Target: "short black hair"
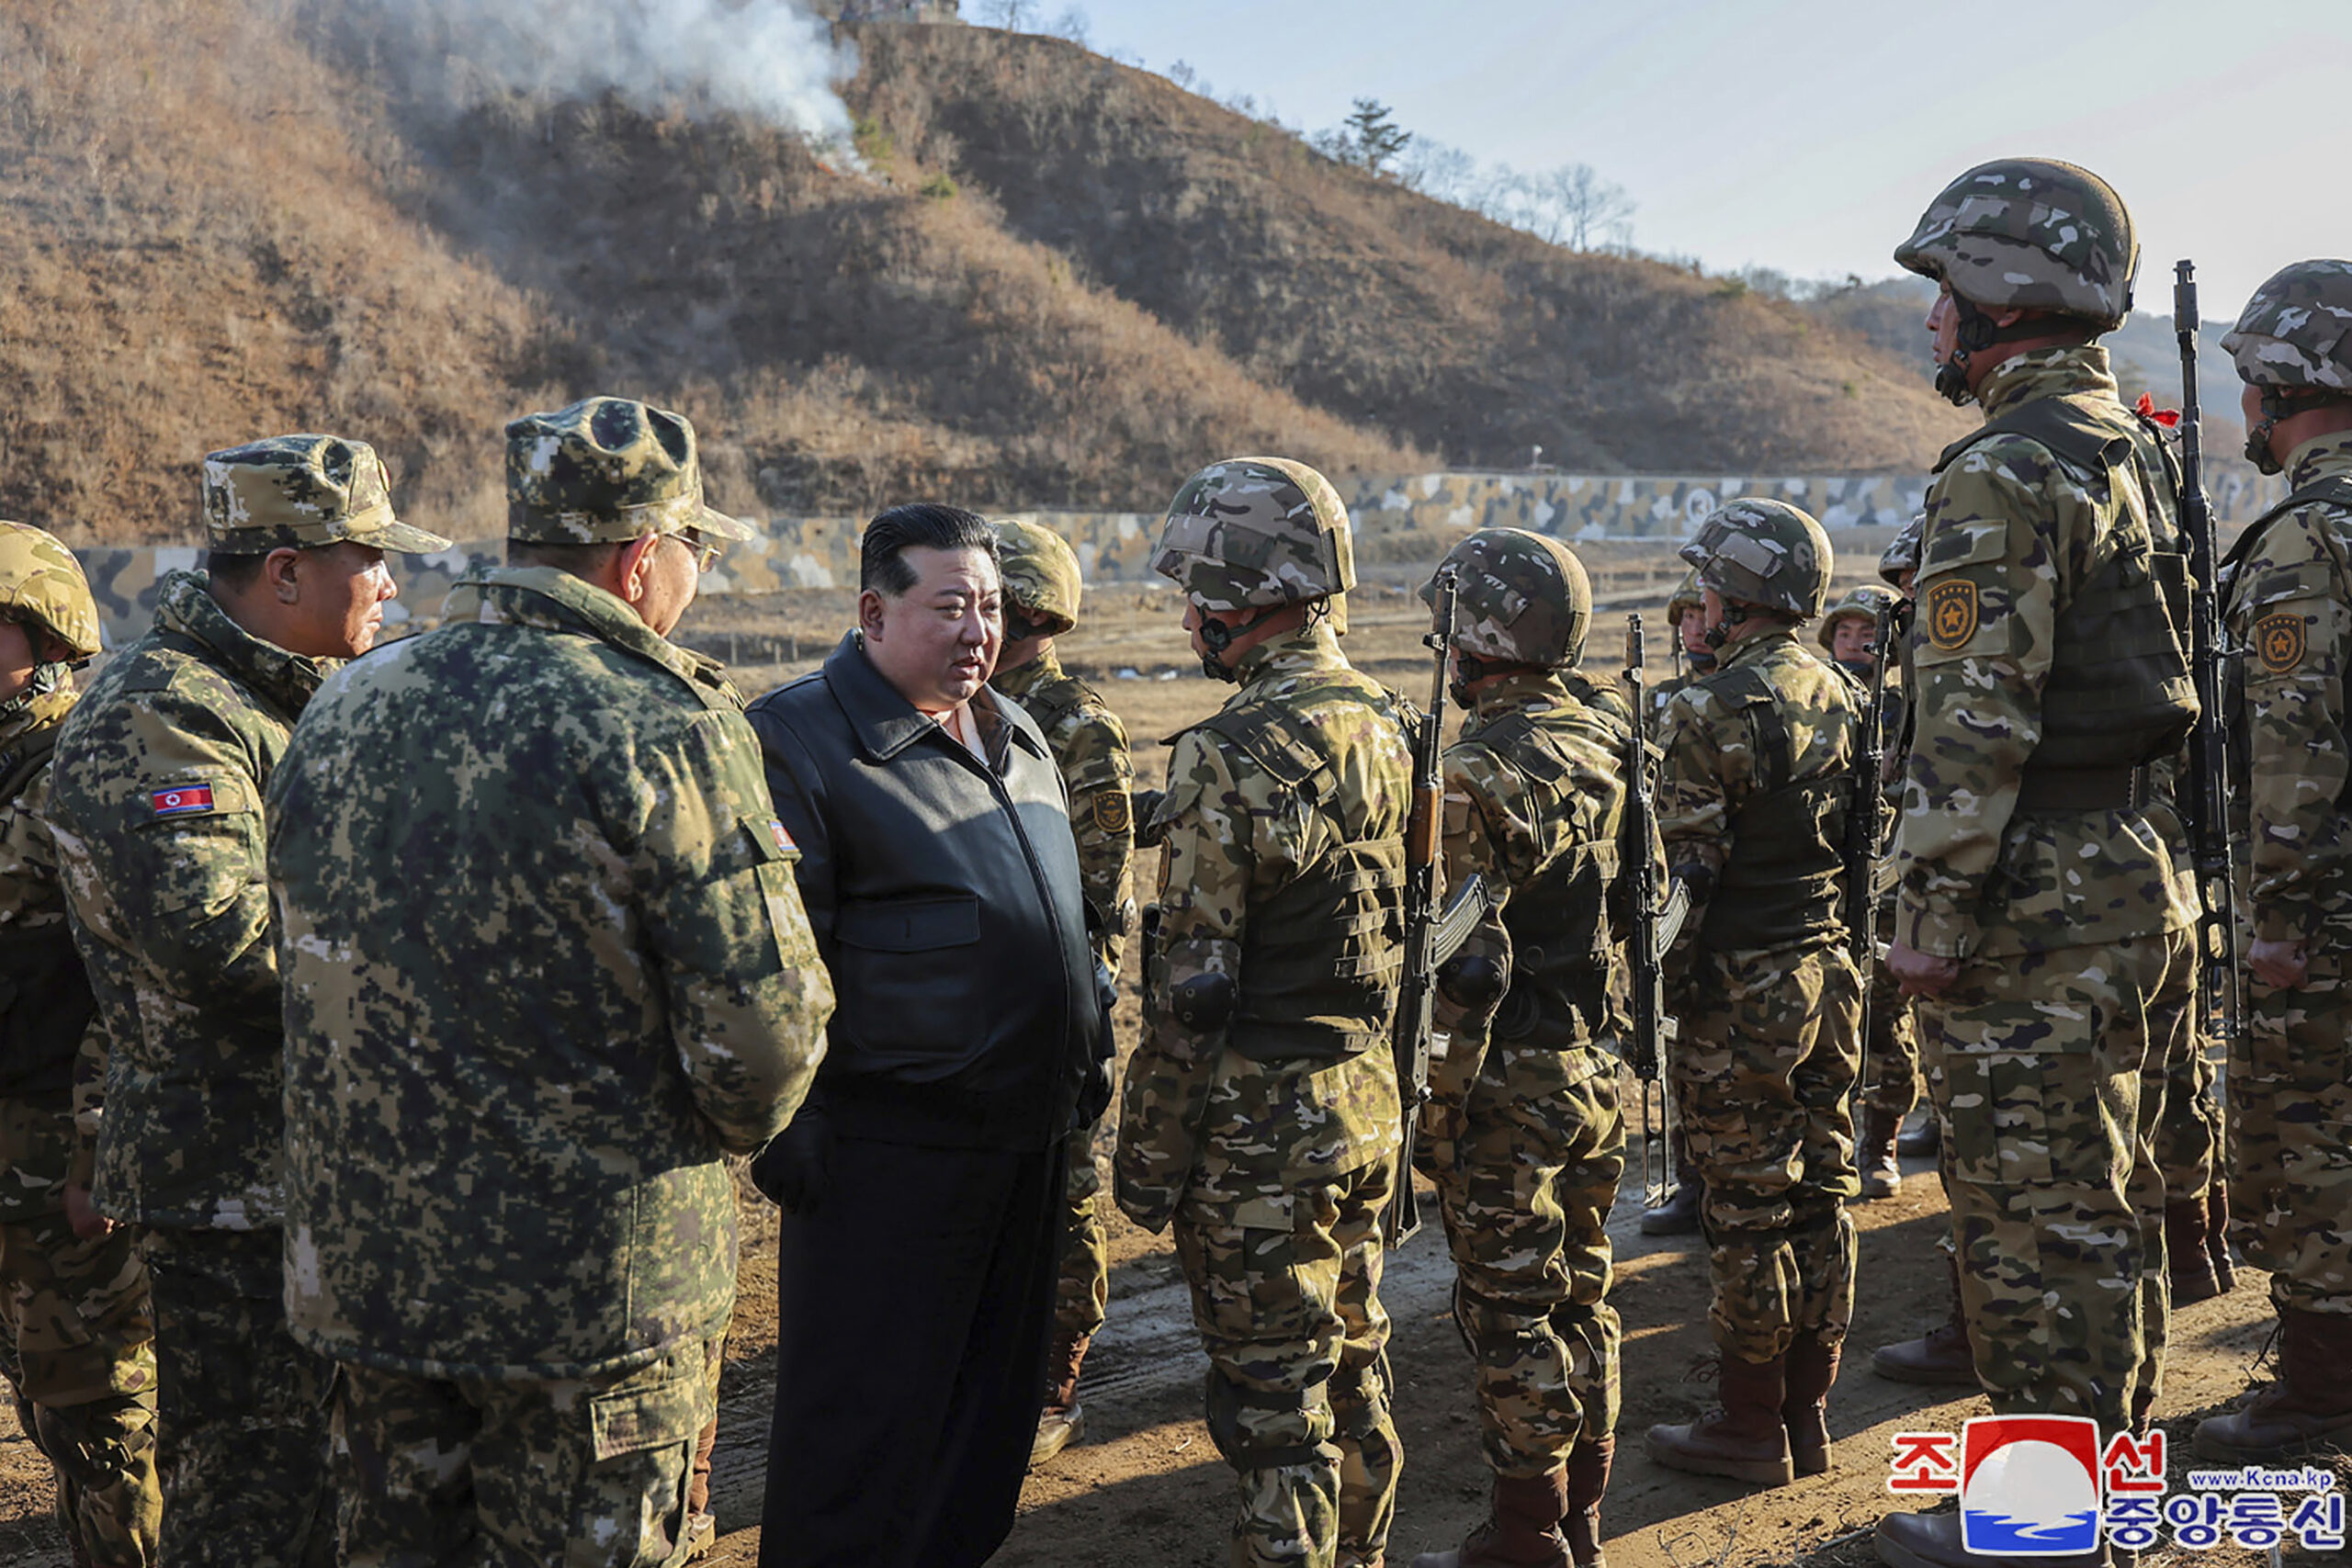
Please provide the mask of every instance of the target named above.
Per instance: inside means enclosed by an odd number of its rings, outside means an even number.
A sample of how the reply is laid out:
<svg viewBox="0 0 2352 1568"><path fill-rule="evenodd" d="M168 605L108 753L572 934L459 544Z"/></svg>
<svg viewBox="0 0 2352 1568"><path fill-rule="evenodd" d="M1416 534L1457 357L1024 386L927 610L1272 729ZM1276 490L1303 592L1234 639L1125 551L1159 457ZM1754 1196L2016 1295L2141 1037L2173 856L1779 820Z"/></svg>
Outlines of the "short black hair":
<svg viewBox="0 0 2352 1568"><path fill-rule="evenodd" d="M511 539L507 542L506 561L507 566L554 568L590 581L601 573L612 558L627 547L622 543L540 542Z"/></svg>
<svg viewBox="0 0 2352 1568"><path fill-rule="evenodd" d="M208 550L203 563L210 583L238 593L251 588L261 577L269 551L232 553L219 550Z"/></svg>
<svg viewBox="0 0 2352 1568"><path fill-rule="evenodd" d="M969 511L936 503L913 503L894 507L878 514L868 524L861 538L861 591L869 589L894 597L905 593L917 581L917 572L902 559L908 547L920 547L944 550L978 549L994 561L999 558L995 534L984 518Z"/></svg>

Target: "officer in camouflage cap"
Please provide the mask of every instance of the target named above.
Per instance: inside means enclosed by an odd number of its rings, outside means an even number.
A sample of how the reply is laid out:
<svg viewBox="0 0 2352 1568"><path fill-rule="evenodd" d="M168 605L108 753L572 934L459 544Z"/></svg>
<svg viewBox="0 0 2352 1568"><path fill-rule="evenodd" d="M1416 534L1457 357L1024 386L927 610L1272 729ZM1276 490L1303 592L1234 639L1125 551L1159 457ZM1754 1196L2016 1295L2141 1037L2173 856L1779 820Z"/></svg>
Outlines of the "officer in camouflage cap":
<svg viewBox="0 0 2352 1568"><path fill-rule="evenodd" d="M2272 1302L2279 1320L2278 1379L2240 1411L2199 1424L2196 1451L2229 1464L2266 1462L2342 1442L2352 1427L2352 1255L2343 1219L2352 1197L2352 1091L2344 1070L2344 1043L2352 1027L2345 978L2352 945L2352 829L2346 805L2352 767L2352 705L2344 676L2352 649L2352 261L2327 259L2292 264L2263 284L2222 344L2236 358L2250 434L2248 456L2267 472L2286 472L2290 493L2247 528L2232 552L2225 614L2230 644L2240 652L2245 701L2237 745L2250 763L2239 785L2250 817L2250 1014L2229 1058L2235 1234L2250 1261L2270 1271Z"/></svg>
<svg viewBox="0 0 2352 1568"><path fill-rule="evenodd" d="M1942 291L1929 329L1937 333L1937 389L1958 406L1978 398L1973 359L1997 346L2047 335L2052 317L2103 333L2120 324L2130 312L2140 251L2130 215L2110 186L2088 170L2055 161L2009 158L1979 164L1954 180L1932 203L1894 256L1902 266L1939 282Z"/></svg>
<svg viewBox="0 0 2352 1568"><path fill-rule="evenodd" d="M709 538L741 529L704 506L691 427L677 414L605 397L508 424L509 565L475 570L452 592L443 626L341 671L312 702L268 788L269 871L285 923L287 1303L295 1337L340 1363L335 1425L351 1456L343 1547L348 1562L515 1560L620 1566L678 1562L687 1548L686 1482L736 1282L736 1186L722 1156L755 1151L787 1122L813 1078L832 1000L740 701L712 664L665 639L695 591ZM388 877L383 845L408 858Z"/></svg>
<svg viewBox="0 0 2352 1568"><path fill-rule="evenodd" d="M1657 806L1667 860L1691 897L1690 912L1665 968L1679 1031L1669 1062L1690 1156L1704 1175L1703 1226L1709 1246L1714 1338L1721 1352L1720 1410L1691 1424L1653 1427L1648 1451L1668 1467L1775 1485L1829 1467L1825 1408L1851 1314L1857 1231L1843 1204L1857 1192L1848 1097L1857 1075L1860 981L1845 946L1843 838L1861 700L1850 678L1804 648L1796 628L1821 612L1833 561L1827 538L1812 516L1781 502L1739 499L1711 513L1680 554L1698 570L1706 630L1721 663L1675 694L1658 739L1665 755Z"/></svg>
<svg viewBox="0 0 2352 1568"><path fill-rule="evenodd" d="M1153 567L1186 591L1185 624L1207 671L1240 687L1218 713L1177 738L1159 819L1166 836L1159 922L1146 947L1145 1033L1128 1066L1114 1172L1116 1200L1131 1219L1155 1232L1170 1224L1209 1358L1207 1426L1241 1483L1233 1561L1245 1564L1379 1563L1392 1520L1401 1449L1389 1413L1386 1315L1375 1295L1383 1259L1379 1221L1397 1179L1398 1096L1390 1041L1401 971L1404 835L1412 794L1405 711L1390 694L1347 664L1327 620L1328 600L1354 582L1346 512L1326 479L1306 465L1273 457L1215 463L1186 483L1172 503Z"/></svg>
<svg viewBox="0 0 2352 1568"><path fill-rule="evenodd" d="M14 1386L20 1427L56 1471L58 1517L76 1562L102 1568L143 1568L156 1561L161 1500L154 1459L155 1367L150 1289L132 1231L98 1217L89 1207L87 1165L76 1161L74 1067L87 1033L98 1027L87 980L71 941L52 839L40 818L59 726L75 700L70 673L100 649L97 611L79 562L50 534L18 523L0 523L0 972L7 982L0 1013L0 1371Z"/></svg>
<svg viewBox="0 0 2352 1568"><path fill-rule="evenodd" d="M1913 997L1947 1141L1954 1234L1977 1373L1996 1414L2088 1416L2106 1432L2125 1428L2154 1393L2165 1307L2154 1112L2133 1085L2170 1046L2152 1034L2151 1013L2169 964L2187 961L2190 912L2166 833L2151 817L2151 764L2177 754L2196 709L2160 555L2179 547L2171 458L2156 429L2122 406L2099 336L2127 314L2139 252L2128 212L2104 180L2066 164L2008 159L1969 170L1932 204L1895 259L1943 286L1928 321L1946 395L1981 406L1984 425L1944 452L1928 492L1911 644L1913 733L1896 851L1898 901L1888 967ZM1881 1521L1879 1555L1906 1567L1966 1564L1955 1516L1895 1514Z"/></svg>
<svg viewBox="0 0 2352 1568"><path fill-rule="evenodd" d="M1057 534L1037 524L1014 520L995 523L1006 633L990 686L1019 703L1044 732L1069 792L1069 809L1096 953L1110 976L1118 975L1125 941L1135 928L1133 770L1125 730L1116 715L1092 686L1063 670L1054 642L1078 625L1082 584L1077 556ZM1106 1316L1108 1285L1107 1237L1097 1202L1101 1183L1093 1150L1097 1122L1070 1134L1065 1197L1067 1232L1047 1363L1045 1403L1031 1463L1043 1463L1083 1433L1083 1414L1075 1393L1084 1357Z"/></svg>
<svg viewBox="0 0 2352 1568"><path fill-rule="evenodd" d="M1445 557L1460 579L1452 659L1454 694L1466 709L1461 739L1444 753L1442 821L1447 886L1480 876L1497 903L1440 975L1436 1014L1445 1045L1422 1118L1424 1165L1435 1180L1457 1275L1453 1314L1472 1354L1485 1457L1495 1476L1492 1515L1457 1551L1422 1554L1414 1568L1591 1564L1600 1560L1599 1511L1613 1457L1620 1325L1606 1299L1612 1250L1604 1228L1625 1158L1615 1058L1602 1040L1611 1028L1609 978L1621 963L1627 900L1619 866L1628 724L1580 703L1562 681L1590 625L1590 589L1582 565L1562 542L1514 528L1474 532Z"/></svg>
<svg viewBox="0 0 2352 1568"><path fill-rule="evenodd" d="M98 1211L131 1225L150 1275L157 1327L159 1465L176 1561L246 1565L321 1562L335 1549L326 1453L330 1364L288 1337L283 1304L280 1167L282 1006L264 861L264 791L301 712L330 670L372 647L395 589L386 552L438 550L449 542L396 518L379 457L362 441L297 434L213 453L204 459L198 502L209 547L204 572L173 572L160 585L153 629L113 658L60 728L48 805L74 936L104 1023L79 1074L104 1100L96 1128L94 1198Z"/></svg>

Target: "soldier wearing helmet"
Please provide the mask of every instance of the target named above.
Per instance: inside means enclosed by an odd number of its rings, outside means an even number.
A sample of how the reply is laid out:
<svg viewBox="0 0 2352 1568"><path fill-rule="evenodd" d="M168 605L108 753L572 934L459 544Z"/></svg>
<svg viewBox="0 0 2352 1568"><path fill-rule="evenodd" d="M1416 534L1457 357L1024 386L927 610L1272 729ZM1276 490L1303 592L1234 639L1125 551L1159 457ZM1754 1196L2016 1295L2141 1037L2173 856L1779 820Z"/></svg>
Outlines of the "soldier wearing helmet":
<svg viewBox="0 0 2352 1568"><path fill-rule="evenodd" d="M1860 699L1850 678L1804 647L1798 629L1822 611L1834 558L1826 536L1812 516L1781 501L1739 499L1713 513L1679 553L1698 570L1706 634L1720 664L1676 694L1664 720L1658 812L1667 861L1691 896L1691 910L1665 966L1679 1030L1668 1061L1690 1156L1702 1174L1715 1338L1721 1353L1720 1410L1693 1423L1651 1427L1648 1452L1671 1468L1774 1485L1828 1468L1826 1404L1851 1311L1857 1233L1844 1205L1857 1191L1847 1099L1857 1074L1860 987L1842 918L1844 829Z"/></svg>
<svg viewBox="0 0 2352 1568"><path fill-rule="evenodd" d="M94 1200L100 1212L132 1227L149 1269L159 1336L158 1467L173 1477L172 1538L208 1561L290 1564L334 1545L326 1413L334 1363L289 1334L283 1296L283 1011L274 911L265 862L265 789L306 705L331 671L372 647L396 591L389 554L440 550L449 542L397 518L383 462L368 444L335 435L296 434L215 452L204 458L198 497L209 550L203 572L173 572L159 583L154 627L108 661L60 728L46 815L54 829L74 935L104 1026L90 1073L106 1086L95 1148Z"/></svg>
<svg viewBox="0 0 2352 1568"><path fill-rule="evenodd" d="M1688 568L1668 602L1667 617L1675 640L1675 674L1650 686L1652 729L1657 730L1675 694L1717 667L1715 649L1705 638L1704 594L1695 568ZM1689 1156L1683 1129L1677 1118L1668 1137L1674 1185L1664 1202L1645 1212L1639 1223L1642 1234L1654 1235L1695 1234L1699 1230L1704 1180Z"/></svg>
<svg viewBox="0 0 2352 1568"><path fill-rule="evenodd" d="M1443 559L1460 582L1451 658L1453 692L1465 709L1461 739L1444 753L1442 826L1447 886L1479 875L1496 903L1438 977L1437 1021L1447 1041L1422 1120L1424 1166L1435 1180L1457 1278L1453 1316L1472 1353L1485 1458L1495 1477L1491 1517L1456 1551L1422 1554L1414 1568L1599 1562L1599 1511L1613 1457L1620 1323L1604 1299L1611 1247L1603 1228L1623 1169L1624 1143L1610 1019L1609 978L1623 955L1619 843L1623 826L1625 719L1579 700L1566 682L1590 624L1590 589L1582 565L1561 541L1513 528L1489 528L1466 536Z"/></svg>
<svg viewBox="0 0 2352 1568"><path fill-rule="evenodd" d="M1135 928L1133 771L1125 727L1094 687L1063 670L1054 643L1078 625L1082 587L1078 558L1057 533L1035 523L1011 519L994 523L1003 594L1004 639L990 685L1018 702L1041 728L1066 784L1083 890L1097 953L1109 976L1118 975L1124 942ZM1083 1433L1077 1387L1085 1354L1105 1318L1108 1291L1107 1240L1096 1201L1102 1186L1093 1154L1095 1122L1071 1132L1064 1198L1066 1228L1043 1410L1030 1463L1042 1464Z"/></svg>
<svg viewBox="0 0 2352 1568"><path fill-rule="evenodd" d="M161 1498L154 1454L156 1371L149 1280L131 1230L100 1217L90 1206L86 1164L76 1156L74 1066L97 1021L86 975L73 945L54 842L40 815L60 725L76 699L71 674L100 649L98 613L79 562L54 536L24 524L0 523L0 971L7 980L0 1014L0 1369L15 1385L26 1435L55 1469L59 1517L75 1562L105 1568L141 1568L156 1559Z"/></svg>
<svg viewBox="0 0 2352 1568"><path fill-rule="evenodd" d="M1888 966L1913 997L1953 1155L1950 1185L1976 1371L1996 1413L2093 1416L2104 1431L2136 1427L2158 1366L2166 1299L2162 1275L2143 1267L2160 1238L2151 1108L2130 1097L2119 1129L2112 1082L2189 1048L2186 1038L2152 1038L2151 1013L2170 963L2186 961L2191 911L2165 827L2150 818L2151 765L2177 754L2195 714L2178 615L2165 585L2182 581L2172 458L2158 428L2122 405L2099 337L2128 313L2139 253L2129 213L2108 184L2073 164L2006 159L1968 170L1932 202L1895 259L1941 286L1928 321L1946 396L1980 405L1985 423L1943 453L1930 486L1917 571L1906 807L1897 831L1898 903ZM1879 1553L1898 1563L1965 1563L1955 1517L1894 1514L1880 1525ZM2136 1280L2142 1299L2118 1307L2117 1282ZM2035 1068L2030 1093L2015 1086L2019 1057Z"/></svg>
<svg viewBox="0 0 2352 1568"><path fill-rule="evenodd" d="M2229 1049L2237 1235L2250 1261L2270 1271L2272 1301L2280 1323L2278 1380L2238 1412L2199 1423L2196 1451L2226 1463L2259 1463L2352 1432L2352 1253L2343 1228L2352 1162L2352 1094L2343 1071L2343 1043L2352 1025L2343 978L2352 941L2352 829L2346 807L2352 714L2344 677L2352 649L2352 262L2330 259L2295 263L2263 283L2224 341L2244 382L2250 457L2267 472L2285 472L2290 493L2246 529L2231 553L2225 615L2231 645L2243 650L2244 715L2233 746L2251 761L2239 788L2251 818L2251 1018Z"/></svg>
<svg viewBox="0 0 2352 1568"><path fill-rule="evenodd" d="M1128 1064L1115 1166L1115 1198L1128 1216L1155 1233L1171 1224L1209 1358L1207 1426L1240 1483L1233 1555L1236 1563L1378 1563L1385 1552L1401 1452L1389 1411L1386 1316L1377 1301L1381 1214L1398 1179L1399 1103L1390 1039L1399 987L1410 760L1403 704L1347 663L1328 621L1329 600L1355 581L1346 511L1324 476L1295 461L1251 457L1213 464L1185 483L1173 501L1152 566L1185 592L1185 624L1208 672L1239 688L1217 713L1176 739L1159 822L1166 841L1158 924L1146 944L1145 1034Z"/></svg>

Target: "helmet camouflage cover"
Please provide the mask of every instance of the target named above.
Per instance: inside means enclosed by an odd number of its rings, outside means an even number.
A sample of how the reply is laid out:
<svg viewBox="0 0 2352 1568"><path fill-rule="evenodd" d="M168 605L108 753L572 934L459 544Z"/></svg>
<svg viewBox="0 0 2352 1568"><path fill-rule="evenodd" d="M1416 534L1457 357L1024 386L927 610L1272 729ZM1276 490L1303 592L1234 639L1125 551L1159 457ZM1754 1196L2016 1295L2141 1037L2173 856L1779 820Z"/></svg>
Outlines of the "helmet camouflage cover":
<svg viewBox="0 0 2352 1568"><path fill-rule="evenodd" d="M1079 559L1069 545L1053 529L1023 520L999 520L991 525L998 540L1000 569L1005 598L1043 636L1058 636L1072 630L1077 624L1082 588Z"/></svg>
<svg viewBox="0 0 2352 1568"><path fill-rule="evenodd" d="M1850 617L1861 617L1875 626L1889 605L1895 602L1896 595L1886 588L1876 584L1861 584L1849 591L1825 611L1816 636L1819 645L1826 650L1834 649L1836 628L1839 621Z"/></svg>
<svg viewBox="0 0 2352 1568"><path fill-rule="evenodd" d="M1697 569L1688 568L1667 603L1667 617L1669 627L1677 627L1685 613L1703 608L1703 591L1699 580Z"/></svg>
<svg viewBox="0 0 2352 1568"><path fill-rule="evenodd" d="M1459 586L1452 646L1461 652L1502 662L1555 668L1575 662L1580 656L1591 616L1591 592L1586 571L1569 548L1555 538L1515 528L1498 527L1477 530L1453 547L1438 568L1456 568ZM1436 576L1420 590L1423 602L1435 606Z"/></svg>
<svg viewBox="0 0 2352 1568"><path fill-rule="evenodd" d="M1906 269L1948 284L1954 294L1982 308L2042 310L2084 318L2111 330L2129 314L2139 249L2129 212L2112 187L2092 172L2060 161L2007 158L1979 164L1959 176L1929 205L1912 233L1894 252L1894 259Z"/></svg>
<svg viewBox="0 0 2352 1568"><path fill-rule="evenodd" d="M37 527L15 522L0 522L0 619L9 619L43 631L72 650L68 662L79 662L99 652L101 645L99 615L86 577L75 556L54 536Z"/></svg>
<svg viewBox="0 0 2352 1568"><path fill-rule="evenodd" d="M1243 457L1212 464L1188 480L1171 502L1151 568L1178 584L1201 610L1227 612L1327 599L1355 584L1351 532L1344 505L1329 482L1314 468L1290 459Z"/></svg>
<svg viewBox="0 0 2352 1568"><path fill-rule="evenodd" d="M2260 286L2221 345L2233 355L2242 379L2254 386L2352 394L2352 261L2323 259L2299 262L2280 270Z"/></svg>
<svg viewBox="0 0 2352 1568"><path fill-rule="evenodd" d="M1902 527L1882 555L1878 563L1878 572L1883 581L1899 589L1904 572L1917 572L1919 564L1926 517L1925 512L1914 514Z"/></svg>
<svg viewBox="0 0 2352 1568"><path fill-rule="evenodd" d="M1718 508L1702 522L1695 536L1679 547L1680 558L1693 566L1701 586L1713 588L1724 600L1756 605L1807 620L1821 612L1835 558L1827 537L1818 523L1803 510L1778 500L1740 499Z"/></svg>

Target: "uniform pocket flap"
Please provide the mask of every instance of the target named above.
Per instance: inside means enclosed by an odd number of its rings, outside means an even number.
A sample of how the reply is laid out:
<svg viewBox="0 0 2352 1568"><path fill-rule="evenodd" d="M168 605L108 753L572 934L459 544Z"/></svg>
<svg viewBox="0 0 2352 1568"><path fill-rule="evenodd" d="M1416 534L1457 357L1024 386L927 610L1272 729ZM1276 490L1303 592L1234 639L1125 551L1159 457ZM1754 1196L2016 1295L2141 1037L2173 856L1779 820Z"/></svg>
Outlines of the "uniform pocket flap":
<svg viewBox="0 0 2352 1568"><path fill-rule="evenodd" d="M978 943L980 932L980 906L977 896L958 895L940 897L848 903L837 911L833 934L842 943L876 952L911 953Z"/></svg>
<svg viewBox="0 0 2352 1568"><path fill-rule="evenodd" d="M2308 561L2264 571L2251 581L2245 602L2251 605L2263 605L2285 601L2303 599L2321 600L2331 596L2335 573L2329 564L2323 561Z"/></svg>
<svg viewBox="0 0 2352 1568"><path fill-rule="evenodd" d="M589 1403L594 1457L600 1462L628 1454L695 1440L704 1423L698 1379L677 1378L652 1387L593 1396Z"/></svg>

